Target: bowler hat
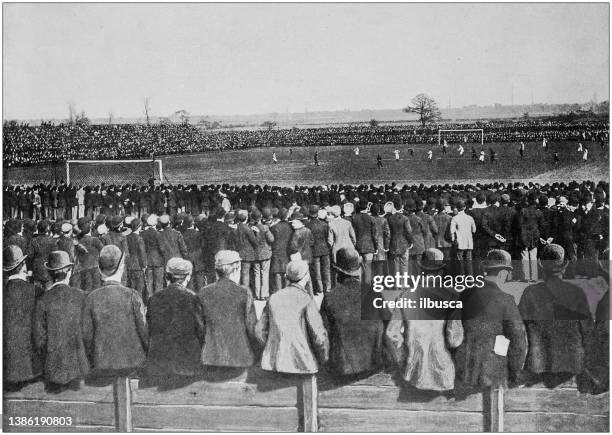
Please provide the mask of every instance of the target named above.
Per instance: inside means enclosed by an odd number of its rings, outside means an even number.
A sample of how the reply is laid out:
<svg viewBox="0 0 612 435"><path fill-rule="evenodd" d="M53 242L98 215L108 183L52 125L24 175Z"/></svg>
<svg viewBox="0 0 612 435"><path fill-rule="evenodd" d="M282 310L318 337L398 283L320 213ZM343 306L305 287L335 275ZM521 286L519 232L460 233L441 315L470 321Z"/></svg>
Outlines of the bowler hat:
<svg viewBox="0 0 612 435"><path fill-rule="evenodd" d="M356 250L352 249L342 248L336 254L336 263L333 267L340 272L346 275L360 277L360 258L359 254Z"/></svg>
<svg viewBox="0 0 612 435"><path fill-rule="evenodd" d="M300 212L298 211L294 211L292 214L290 219L291 221L300 220L304 219L304 215Z"/></svg>
<svg viewBox="0 0 612 435"><path fill-rule="evenodd" d="M173 276L177 277L186 276L193 273L193 266L191 262L187 260L178 257L174 257L167 261L165 272Z"/></svg>
<svg viewBox="0 0 612 435"><path fill-rule="evenodd" d="M123 222L123 218L121 216L117 215L112 217L110 223L110 227L114 229L120 228Z"/></svg>
<svg viewBox="0 0 612 435"><path fill-rule="evenodd" d="M543 269L555 273L560 272L567 266L568 262L565 256L565 252L563 247L557 244L547 244L543 249L539 259L538 260L538 265Z"/></svg>
<svg viewBox="0 0 612 435"><path fill-rule="evenodd" d="M483 268L486 270L513 270L511 263L512 262L510 254L506 251L501 249L491 249L488 253L485 259L482 263Z"/></svg>
<svg viewBox="0 0 612 435"><path fill-rule="evenodd" d="M306 276L309 272L309 266L307 262L303 260L294 260L289 262L286 268L286 275L287 279L291 282L297 282Z"/></svg>
<svg viewBox="0 0 612 435"><path fill-rule="evenodd" d="M60 270L70 266L74 266L74 263L70 261L69 254L65 251L60 250L56 251L52 251L48 257L48 261L43 264L47 270L54 271Z"/></svg>
<svg viewBox="0 0 612 435"><path fill-rule="evenodd" d="M5 247L3 251L3 271L11 271L15 269L23 263L27 257L27 255L24 255L20 247L14 245L10 245Z"/></svg>
<svg viewBox="0 0 612 435"><path fill-rule="evenodd" d="M309 216L314 218L318 216L319 209L318 205L311 205L309 211Z"/></svg>
<svg viewBox="0 0 612 435"><path fill-rule="evenodd" d="M99 257L99 269L107 275L111 275L115 273L119 267L123 258L123 253L120 248L112 244L104 246L100 252Z"/></svg>
<svg viewBox="0 0 612 435"><path fill-rule="evenodd" d="M424 251L421 258L417 259L417 263L421 269L429 271L434 271L439 270L445 267L444 256L442 252L438 249L434 248L429 248Z"/></svg>
<svg viewBox="0 0 612 435"><path fill-rule="evenodd" d="M137 229L141 227L141 221L138 219L133 219L130 223L130 228L132 231L136 231Z"/></svg>

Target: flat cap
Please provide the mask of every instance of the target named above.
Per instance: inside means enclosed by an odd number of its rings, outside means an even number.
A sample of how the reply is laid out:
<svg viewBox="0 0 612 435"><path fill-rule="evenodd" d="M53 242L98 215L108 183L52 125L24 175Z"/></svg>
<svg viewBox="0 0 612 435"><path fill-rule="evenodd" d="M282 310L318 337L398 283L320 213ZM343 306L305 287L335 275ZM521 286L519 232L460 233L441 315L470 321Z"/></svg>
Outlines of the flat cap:
<svg viewBox="0 0 612 435"><path fill-rule="evenodd" d="M174 257L167 261L165 272L171 275L180 277L181 276L185 276L191 274L193 270L192 262L178 257Z"/></svg>
<svg viewBox="0 0 612 435"><path fill-rule="evenodd" d="M305 276L309 273L309 267L308 263L304 260L293 260L287 265L286 270L286 275L287 279L291 282L297 282L301 280Z"/></svg>
<svg viewBox="0 0 612 435"><path fill-rule="evenodd" d="M230 250L219 250L215 256L215 268L220 267L226 265L237 263L241 261L241 259L238 252Z"/></svg>

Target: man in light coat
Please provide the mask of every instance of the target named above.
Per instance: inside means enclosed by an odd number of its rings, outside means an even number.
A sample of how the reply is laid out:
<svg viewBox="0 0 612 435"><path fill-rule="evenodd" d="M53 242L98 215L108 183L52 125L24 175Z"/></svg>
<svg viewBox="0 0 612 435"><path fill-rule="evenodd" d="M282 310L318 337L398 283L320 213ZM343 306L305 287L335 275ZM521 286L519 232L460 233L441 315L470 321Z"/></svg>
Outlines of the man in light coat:
<svg viewBox="0 0 612 435"><path fill-rule="evenodd" d="M287 265L286 275L289 285L271 296L256 327L256 337L264 348L260 366L264 370L282 373L301 374L315 374L328 359L329 355L329 339L316 303L307 290L305 286L310 279L308 262L301 260L294 260Z"/></svg>
<svg viewBox="0 0 612 435"><path fill-rule="evenodd" d="M451 219L450 228L452 240L456 247L456 259L458 263L458 273L462 275L473 275L472 252L474 248L473 239L473 235L476 231L476 227L474 219L469 215L465 213L465 201L459 200L457 204L458 213Z"/></svg>

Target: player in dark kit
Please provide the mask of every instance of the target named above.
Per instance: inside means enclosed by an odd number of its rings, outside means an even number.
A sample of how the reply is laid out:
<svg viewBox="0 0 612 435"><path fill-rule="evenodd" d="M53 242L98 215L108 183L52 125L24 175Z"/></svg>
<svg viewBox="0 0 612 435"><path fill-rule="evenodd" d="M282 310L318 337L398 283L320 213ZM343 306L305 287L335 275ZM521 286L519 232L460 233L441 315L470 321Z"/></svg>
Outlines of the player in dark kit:
<svg viewBox="0 0 612 435"><path fill-rule="evenodd" d="M556 166L560 161L559 156L557 151L555 151L553 155L553 159Z"/></svg>
<svg viewBox="0 0 612 435"><path fill-rule="evenodd" d="M315 166L319 166L318 156L318 152L316 151L315 150L314 157L314 162Z"/></svg>
<svg viewBox="0 0 612 435"><path fill-rule="evenodd" d="M377 156L377 168L383 168L382 159L379 153Z"/></svg>

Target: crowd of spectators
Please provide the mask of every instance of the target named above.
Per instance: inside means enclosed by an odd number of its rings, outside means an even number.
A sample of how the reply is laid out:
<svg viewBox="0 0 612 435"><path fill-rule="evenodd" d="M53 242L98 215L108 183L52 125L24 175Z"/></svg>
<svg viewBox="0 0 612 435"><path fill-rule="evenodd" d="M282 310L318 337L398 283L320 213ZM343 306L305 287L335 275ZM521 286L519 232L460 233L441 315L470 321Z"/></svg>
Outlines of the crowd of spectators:
<svg viewBox="0 0 612 435"><path fill-rule="evenodd" d="M484 143L500 142L556 140L608 141L608 118L597 118L588 120L566 121L540 119L496 120L469 122L445 122L423 128L414 124L397 124L372 126L362 125L334 126L315 128L306 128L243 130L205 130L189 124L155 124L79 125L43 123L37 126L5 121L3 131L3 162L5 167L25 166L65 161L70 159L97 160L131 159L148 158L151 154L160 155L180 154L197 152L275 146L289 147L376 144L433 144L438 143L438 129L484 129ZM480 143L481 132L459 133L444 132L444 139L454 142Z"/></svg>

